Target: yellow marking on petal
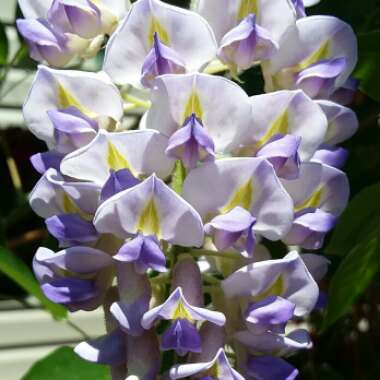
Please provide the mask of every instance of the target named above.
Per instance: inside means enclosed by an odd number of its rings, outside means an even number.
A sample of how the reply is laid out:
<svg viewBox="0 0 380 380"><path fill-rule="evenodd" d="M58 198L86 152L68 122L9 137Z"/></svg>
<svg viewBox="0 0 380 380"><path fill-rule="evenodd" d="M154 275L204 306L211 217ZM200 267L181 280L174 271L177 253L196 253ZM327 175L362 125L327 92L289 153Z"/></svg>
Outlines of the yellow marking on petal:
<svg viewBox="0 0 380 380"><path fill-rule="evenodd" d="M148 202L140 216L137 226L137 230L141 232L145 235L154 235L160 238L160 221L158 213L153 196Z"/></svg>
<svg viewBox="0 0 380 380"><path fill-rule="evenodd" d="M70 93L62 84L58 83L58 107L61 108L67 108L71 106L75 107L81 112L86 115L90 117L94 117L97 115L91 111L87 109Z"/></svg>
<svg viewBox="0 0 380 380"><path fill-rule="evenodd" d="M284 280L282 276L280 275L265 291L258 295L254 297L255 301L260 301L270 296L280 296L283 294L284 290Z"/></svg>
<svg viewBox="0 0 380 380"><path fill-rule="evenodd" d="M189 321L191 321L193 320L190 314L186 309L181 301L179 301L175 309L172 314L172 318L173 320L178 319L185 319Z"/></svg>
<svg viewBox="0 0 380 380"><path fill-rule="evenodd" d="M308 57L302 61L295 67L297 72L301 71L305 69L311 65L321 60L326 59L327 59L329 55L330 45L329 41L326 41L315 51Z"/></svg>
<svg viewBox="0 0 380 380"><path fill-rule="evenodd" d="M289 118L288 111L284 111L272 124L268 131L265 134L257 143L257 147L261 147L263 145L272 137L277 134L281 134L284 135L288 134L289 130Z"/></svg>
<svg viewBox="0 0 380 380"><path fill-rule="evenodd" d="M156 17L152 16L150 21L148 37L148 45L152 47L154 40L154 33L157 33L159 40L164 44L168 46L170 45L170 39L168 33L165 28L159 21Z"/></svg>
<svg viewBox="0 0 380 380"><path fill-rule="evenodd" d="M194 113L198 118L202 120L203 116L203 111L199 95L198 94L195 90L193 90L190 95L186 103L185 109L182 118L182 123L190 116Z"/></svg>
<svg viewBox="0 0 380 380"><path fill-rule="evenodd" d="M221 213L224 214L230 211L235 207L239 206L247 210L249 210L251 206L253 199L253 188L252 179L250 179L239 188L236 191L232 196L228 203L222 208L220 210Z"/></svg>
<svg viewBox="0 0 380 380"><path fill-rule="evenodd" d="M316 208L321 205L320 204L323 196L323 187L320 187L318 190L314 191L314 192L311 196L301 203L296 205L294 210L297 212L303 209L308 208Z"/></svg>
<svg viewBox="0 0 380 380"><path fill-rule="evenodd" d="M135 174L133 169L130 164L127 160L120 152L116 147L114 144L109 141L108 142L108 149L107 160L109 168L114 170L117 171L123 169L128 169L133 174Z"/></svg>
<svg viewBox="0 0 380 380"><path fill-rule="evenodd" d="M92 218L91 216L80 209L74 202L67 193L64 193L63 196L62 202L62 206L64 213L70 214L74 214L79 215L82 219L87 220L91 220Z"/></svg>
<svg viewBox="0 0 380 380"><path fill-rule="evenodd" d="M204 377L208 377L208 376L214 379L220 379L222 375L222 371L218 362L215 362L209 369L204 372Z"/></svg>
<svg viewBox="0 0 380 380"><path fill-rule="evenodd" d="M237 20L240 21L246 17L250 14L257 14L258 8L257 0L241 0L237 14Z"/></svg>

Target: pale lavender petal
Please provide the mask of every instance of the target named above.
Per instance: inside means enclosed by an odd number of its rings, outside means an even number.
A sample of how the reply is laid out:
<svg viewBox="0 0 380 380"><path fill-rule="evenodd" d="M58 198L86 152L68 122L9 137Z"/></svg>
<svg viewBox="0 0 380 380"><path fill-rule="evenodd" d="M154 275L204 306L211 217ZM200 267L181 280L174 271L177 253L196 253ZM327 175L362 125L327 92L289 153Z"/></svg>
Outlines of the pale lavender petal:
<svg viewBox="0 0 380 380"><path fill-rule="evenodd" d="M191 169L195 167L198 161L204 161L212 159L215 155L214 150L215 149L213 141L210 136L206 132L201 121L197 118L195 114L192 114L184 123L183 127L179 129L170 137L166 151L166 154L171 157L177 158L182 160L185 166L189 169Z"/></svg>
<svg viewBox="0 0 380 380"><path fill-rule="evenodd" d="M315 152L311 160L315 162L319 162L326 165L338 168L340 168L344 166L348 158L349 154L348 150L340 147L335 147L323 145Z"/></svg>
<svg viewBox="0 0 380 380"><path fill-rule="evenodd" d="M346 67L346 59L343 57L332 59L319 61L303 70L297 74L296 83L297 87L301 89L312 98L324 99L329 97L335 89L335 84L338 77L342 74Z"/></svg>
<svg viewBox="0 0 380 380"><path fill-rule="evenodd" d="M56 150L57 150L63 153L69 153L91 142L96 135L99 128L97 122L85 115L75 107L69 107L65 109L51 110L47 111L48 116L54 127L54 134L56 142Z"/></svg>
<svg viewBox="0 0 380 380"><path fill-rule="evenodd" d="M236 207L225 214L219 215L212 219L211 222L204 226L205 232L213 237L213 241L216 247L220 250L224 250L230 247L235 247L235 243L245 234L245 240L247 244L243 244L248 255L251 256L253 252L254 244L252 241L252 228L256 220L248 211L240 207Z"/></svg>
<svg viewBox="0 0 380 380"><path fill-rule="evenodd" d="M297 213L292 227L287 236L283 239L285 243L291 245L299 245L304 248L309 249L318 249L322 247L326 233L333 229L337 222L337 217L322 210L317 209L315 210L304 210L298 216Z"/></svg>
<svg viewBox="0 0 380 380"><path fill-rule="evenodd" d="M293 316L296 305L286 299L276 296L270 296L261 301L249 304L245 314L245 318L248 329L254 333L259 333L267 331L271 331L277 333L284 333L286 324Z"/></svg>
<svg viewBox="0 0 380 380"><path fill-rule="evenodd" d="M38 61L46 60L50 64L54 66L63 66L69 62L73 58L73 54L67 49L67 38L62 34L54 30L50 24L46 20L40 19L18 19L16 21L17 27L20 33L26 41L29 47L30 54L32 58Z"/></svg>
<svg viewBox="0 0 380 380"><path fill-rule="evenodd" d="M298 152L299 147L301 143L301 137L294 135L286 135L284 136L278 135L272 137L256 154L256 156L266 158L273 166L278 177L291 180L296 178L299 176L300 158Z"/></svg>
<svg viewBox="0 0 380 380"><path fill-rule="evenodd" d="M166 45L160 41L156 32L154 34L153 46L144 61L142 68L142 75L141 82L144 87L153 87L155 78L160 75L167 74L180 74L186 72L186 66L184 62L174 49Z"/></svg>
<svg viewBox="0 0 380 380"><path fill-rule="evenodd" d="M35 154L30 157L30 160L33 167L39 174L43 174L50 168L54 168L59 172L60 164L64 156L65 155L56 151L52 150L53 151L49 151Z"/></svg>
<svg viewBox="0 0 380 380"><path fill-rule="evenodd" d="M248 69L256 61L268 59L273 55L276 50L276 44L272 39L269 31L256 24L256 17L254 14L250 14L245 18L235 27L224 36L221 42L221 46L218 51L218 55L221 60L226 63L242 69Z"/></svg>

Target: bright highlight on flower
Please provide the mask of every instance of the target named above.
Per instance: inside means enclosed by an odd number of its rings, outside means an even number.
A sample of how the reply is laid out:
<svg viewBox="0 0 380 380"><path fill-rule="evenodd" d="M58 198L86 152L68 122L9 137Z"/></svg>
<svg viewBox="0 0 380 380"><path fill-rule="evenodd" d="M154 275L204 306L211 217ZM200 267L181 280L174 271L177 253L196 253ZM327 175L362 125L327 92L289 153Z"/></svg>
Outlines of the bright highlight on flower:
<svg viewBox="0 0 380 380"><path fill-rule="evenodd" d="M350 77L356 62L357 43L350 26L331 16L307 16L303 0L198 0L189 11L158 0L139 0L130 5L124 1L98 0L62 0L30 2L19 0L25 19L18 21L18 28L28 44L31 57L49 66L62 67L98 52L108 35L102 72L93 73L40 66L23 107L24 119L31 132L47 144L47 151L34 155L30 160L41 177L28 197L32 208L44 220L51 235L56 238L62 250L56 253L40 247L34 258L34 270L45 296L71 310L93 310L103 304L108 332L100 338L80 343L74 350L84 359L110 366L113 380L129 379L280 380L297 378L298 370L284 358L300 350L313 347L308 329L295 328L294 317L308 325L308 316L322 307L324 296L317 285L329 269L327 258L306 251L322 248L326 234L333 229L349 198L349 183L342 169L349 153L338 145L355 134L358 124L355 114L347 107L356 85ZM239 84L239 76L246 70L262 71L266 93L249 97ZM270 256L274 241L277 256Z"/></svg>

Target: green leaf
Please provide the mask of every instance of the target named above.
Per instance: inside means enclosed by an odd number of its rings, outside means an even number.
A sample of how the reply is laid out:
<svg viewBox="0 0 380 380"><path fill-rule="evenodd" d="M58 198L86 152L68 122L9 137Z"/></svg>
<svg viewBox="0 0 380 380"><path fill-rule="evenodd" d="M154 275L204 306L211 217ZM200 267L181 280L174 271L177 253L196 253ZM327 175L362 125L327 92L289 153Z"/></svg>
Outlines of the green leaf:
<svg viewBox="0 0 380 380"><path fill-rule="evenodd" d="M5 30L5 25L1 23L0 24L0 64L3 65L7 63L8 53L8 39Z"/></svg>
<svg viewBox="0 0 380 380"><path fill-rule="evenodd" d="M107 366L99 365L85 361L75 354L72 348L68 347L61 347L42 359L36 362L22 378L21 380L92 380L110 380L109 370Z"/></svg>
<svg viewBox="0 0 380 380"><path fill-rule="evenodd" d="M183 183L185 179L186 175L186 170L181 160L177 160L175 165L174 174L173 174L171 186L176 193L181 194L182 192Z"/></svg>
<svg viewBox="0 0 380 380"><path fill-rule="evenodd" d="M18 284L29 293L36 297L41 303L52 315L56 319L62 319L66 317L67 313L65 308L50 301L43 294L38 283L33 274L27 265L13 253L0 245L0 270Z"/></svg>
<svg viewBox="0 0 380 380"><path fill-rule="evenodd" d="M377 101L380 101L380 88L378 85L379 72L380 68L379 64L380 60L380 47L378 42L380 38L380 31L376 30L368 33L363 33L358 35L359 52L359 59L357 67L353 76L360 80L360 90Z"/></svg>
<svg viewBox="0 0 380 380"><path fill-rule="evenodd" d="M324 330L329 327L340 318L350 311L352 306L357 300L359 296L363 293L370 283L375 274L380 270L380 227L359 244L352 249L348 255L344 258L333 277L330 284L329 293L329 301L323 327Z"/></svg>
<svg viewBox="0 0 380 380"><path fill-rule="evenodd" d="M351 200L348 206L342 215L336 228L333 233L331 240L325 251L327 253L333 255L345 255L355 246L360 242L368 237L373 231L377 229L380 224L380 182L364 189Z"/></svg>

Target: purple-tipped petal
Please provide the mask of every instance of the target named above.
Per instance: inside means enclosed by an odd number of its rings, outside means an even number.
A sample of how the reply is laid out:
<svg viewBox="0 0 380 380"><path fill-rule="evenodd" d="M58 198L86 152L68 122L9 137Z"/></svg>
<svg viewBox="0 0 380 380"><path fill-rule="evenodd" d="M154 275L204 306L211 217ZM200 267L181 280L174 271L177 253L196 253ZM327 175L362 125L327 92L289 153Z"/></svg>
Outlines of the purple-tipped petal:
<svg viewBox="0 0 380 380"><path fill-rule="evenodd" d="M94 363L108 365L118 365L124 363L126 360L126 337L125 333L118 329L117 329L99 338L82 342L75 347L74 350L81 358Z"/></svg>
<svg viewBox="0 0 380 380"><path fill-rule="evenodd" d="M162 336L161 345L161 350L175 350L178 355L183 356L190 352L200 353L202 349L201 346L201 339L196 327L189 321L185 319L176 319L172 324L168 330L164 332Z"/></svg>
<svg viewBox="0 0 380 380"><path fill-rule="evenodd" d="M100 201L103 202L112 196L122 191L130 188L140 183L140 180L133 176L129 169L122 169L115 171L110 169L110 174L101 191L100 197Z"/></svg>
<svg viewBox="0 0 380 380"><path fill-rule="evenodd" d="M96 135L99 127L96 121L88 117L76 108L72 106L65 109L53 110L47 110L48 116L54 127L54 134L56 142L56 150L57 150L63 153L69 153L91 142Z"/></svg>
<svg viewBox="0 0 380 380"><path fill-rule="evenodd" d="M340 168L344 166L348 158L349 154L348 150L340 147L335 147L323 145L316 151L311 160L315 162L319 162L326 165L338 168Z"/></svg>
<svg viewBox="0 0 380 380"><path fill-rule="evenodd" d="M166 258L160 247L157 239L153 236L145 236L139 233L135 238L125 243L114 257L115 260L125 262L134 262L136 269L139 273L144 273L149 267L160 272L166 272Z"/></svg>
<svg viewBox="0 0 380 380"><path fill-rule="evenodd" d="M93 280L88 280L71 277L66 278L62 277L61 278L57 278L49 283L41 284L41 288L47 298L56 303L67 306L71 310L77 309L71 305L79 305L94 298L99 294L99 290L97 289Z"/></svg>
<svg viewBox="0 0 380 380"><path fill-rule="evenodd" d="M299 175L300 158L298 152L299 147L301 143L301 137L293 135L284 135L286 136L277 135L272 138L257 152L256 156L266 158L273 166L278 177L291 180L297 178Z"/></svg>
<svg viewBox="0 0 380 380"><path fill-rule="evenodd" d="M213 240L216 247L220 250L224 250L230 247L236 248L242 246L248 256L252 256L255 243L252 228L256 220L248 211L240 207L234 207L232 210L225 214L219 215L212 219L210 223L206 224L204 228L206 233L213 236ZM238 244L239 239L244 240L244 243Z"/></svg>
<svg viewBox="0 0 380 380"><path fill-rule="evenodd" d="M336 80L344 71L346 67L346 59L343 57L332 59L319 61L311 65L297 74L296 82L296 86L301 89L312 98L322 99L327 98L334 92Z"/></svg>
<svg viewBox="0 0 380 380"><path fill-rule="evenodd" d="M49 151L35 154L30 157L30 160L33 167L39 174L43 175L49 168L53 168L59 172L61 162L64 156L64 154L58 152L54 151Z"/></svg>
<svg viewBox="0 0 380 380"><path fill-rule="evenodd" d="M18 30L25 40L29 47L30 55L33 59L40 62L46 60L50 65L57 66L63 66L69 62L73 57L73 55L67 47L67 38L62 34L53 29L53 28L45 19L18 19L16 22Z"/></svg>
<svg viewBox="0 0 380 380"><path fill-rule="evenodd" d="M186 72L186 68L184 62L174 49L171 48L160 41L156 32L155 31L153 41L153 46L144 61L142 68L142 73L141 82L144 87L153 87L155 78L160 75L169 74L182 74Z"/></svg>
<svg viewBox="0 0 380 380"><path fill-rule="evenodd" d="M337 222L337 217L320 209L312 210L307 211L307 209L297 214L292 227L288 234L284 239L285 242L290 245L299 245L304 248L309 249L318 249L322 247L326 233L333 229Z"/></svg>
<svg viewBox="0 0 380 380"><path fill-rule="evenodd" d="M53 216L45 220L46 225L49 232L52 235L58 240L61 246L80 245L80 244L92 242L98 239L99 235L92 223L83 219L79 215L73 214L62 214Z"/></svg>
<svg viewBox="0 0 380 380"><path fill-rule="evenodd" d="M254 14L250 14L245 18L235 27L224 36L221 42L221 46L218 51L219 58L224 62L240 69L247 69L253 65L255 61L264 60L269 58L273 55L277 48L275 43L272 38L269 31L256 24L256 17Z"/></svg>
<svg viewBox="0 0 380 380"><path fill-rule="evenodd" d="M63 32L73 33L78 35L83 38L93 38L102 33L101 24L101 14L97 6L91 1L78 2L78 4L72 3L66 3L60 0L54 0L48 12L48 17L49 21Z"/></svg>
<svg viewBox="0 0 380 380"><path fill-rule="evenodd" d="M258 380L294 380L298 375L298 370L284 360L278 357L272 356L258 356L254 357L250 357L247 364L247 373L255 379Z"/></svg>
<svg viewBox="0 0 380 380"><path fill-rule="evenodd" d="M210 136L206 132L201 122L194 113L185 120L183 127L178 130L170 137L166 151L166 154L171 157L177 158L182 160L185 166L189 169L191 169L195 167L198 161L203 161L213 159L214 155L214 144Z"/></svg>
<svg viewBox="0 0 380 380"><path fill-rule="evenodd" d="M270 296L261 301L252 303L248 307L245 313L245 318L248 329L254 333L259 333L267 331L271 331L277 333L284 333L286 324L293 316L296 305L289 301L283 298L275 296Z"/></svg>

